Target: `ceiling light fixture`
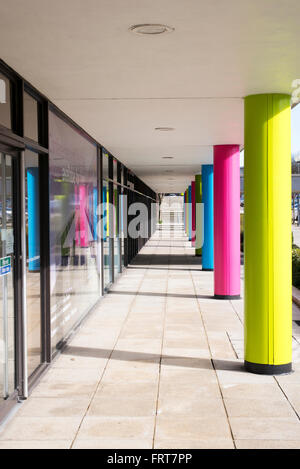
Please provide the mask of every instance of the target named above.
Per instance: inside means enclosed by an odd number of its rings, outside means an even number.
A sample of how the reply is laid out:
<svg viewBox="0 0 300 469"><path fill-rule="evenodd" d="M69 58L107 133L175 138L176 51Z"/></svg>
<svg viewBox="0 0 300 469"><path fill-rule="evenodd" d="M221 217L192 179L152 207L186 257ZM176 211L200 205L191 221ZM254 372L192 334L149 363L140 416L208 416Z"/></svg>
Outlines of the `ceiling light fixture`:
<svg viewBox="0 0 300 469"><path fill-rule="evenodd" d="M155 130L158 131L166 132L170 131L174 131L175 129L172 127L156 127Z"/></svg>
<svg viewBox="0 0 300 469"><path fill-rule="evenodd" d="M162 24L154 24L148 23L150 24L140 24L134 25L129 28L129 31L135 33L135 34L148 35L159 35L161 34L173 32L175 28Z"/></svg>
<svg viewBox="0 0 300 469"><path fill-rule="evenodd" d="M162 157L162 159L174 159L174 157L170 156L166 156Z"/></svg>

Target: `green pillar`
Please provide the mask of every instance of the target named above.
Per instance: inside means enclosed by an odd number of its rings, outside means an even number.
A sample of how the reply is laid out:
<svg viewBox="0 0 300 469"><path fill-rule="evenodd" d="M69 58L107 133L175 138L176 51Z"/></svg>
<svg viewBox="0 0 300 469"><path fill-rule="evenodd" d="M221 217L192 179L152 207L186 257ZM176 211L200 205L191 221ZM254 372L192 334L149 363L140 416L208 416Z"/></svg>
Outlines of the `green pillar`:
<svg viewBox="0 0 300 469"><path fill-rule="evenodd" d="M278 374L291 371L292 347L292 309L291 266L291 135L290 112L290 96L279 94L264 94L245 97L245 165L244 169L245 199L244 233L245 239L244 249L245 259L245 368L252 372L266 374Z"/></svg>
<svg viewBox="0 0 300 469"><path fill-rule="evenodd" d="M196 248L195 252L196 256L201 256L202 254L202 245L200 241L201 247L197 247L199 246L199 243L200 239L203 243L203 216L201 208L202 206L196 205L202 203L202 175L198 173L195 177L195 191L196 213Z"/></svg>

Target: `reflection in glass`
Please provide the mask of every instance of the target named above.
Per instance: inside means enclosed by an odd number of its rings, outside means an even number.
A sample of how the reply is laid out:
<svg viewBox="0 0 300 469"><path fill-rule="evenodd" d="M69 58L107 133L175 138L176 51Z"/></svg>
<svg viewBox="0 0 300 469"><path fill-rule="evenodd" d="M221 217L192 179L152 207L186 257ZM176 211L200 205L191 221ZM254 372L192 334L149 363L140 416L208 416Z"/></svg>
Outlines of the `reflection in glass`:
<svg viewBox="0 0 300 469"><path fill-rule="evenodd" d="M121 166L121 172L120 170L121 174L121 178L120 182L123 187L124 183L124 168L122 164Z"/></svg>
<svg viewBox="0 0 300 469"><path fill-rule="evenodd" d="M111 263L109 255L109 195L108 182L103 179L103 255L104 277L104 288L107 288L110 283L111 275L110 269Z"/></svg>
<svg viewBox="0 0 300 469"><path fill-rule="evenodd" d="M99 299L99 277L97 267L97 241L96 230L97 214L95 213L97 205L97 147L84 138L79 132L50 111L49 118L49 140L50 156L49 160L50 182L50 252L52 347L59 347L72 329L84 316Z"/></svg>
<svg viewBox="0 0 300 469"><path fill-rule="evenodd" d="M11 98L10 100L11 92L11 87L10 82L5 76L0 73L0 124L10 129L11 129L12 125L11 120Z"/></svg>
<svg viewBox="0 0 300 469"><path fill-rule="evenodd" d="M28 361L28 375L30 376L33 372L41 363L41 303L40 299L41 295L40 270L40 199L39 190L40 184L39 155L26 149L25 154L25 205L26 227L26 295L27 317L27 339Z"/></svg>
<svg viewBox="0 0 300 469"><path fill-rule="evenodd" d="M125 213L126 206L125 201L124 190L122 187L121 191L120 200L120 230L121 250L121 270L124 266L124 247L125 225L125 221L126 211Z"/></svg>
<svg viewBox="0 0 300 469"><path fill-rule="evenodd" d="M36 141L38 141L38 103L31 95L24 91L24 136Z"/></svg>
<svg viewBox="0 0 300 469"><path fill-rule="evenodd" d="M15 390L15 351L14 328L15 317L14 308L13 262L14 248L13 215L12 190L12 160L11 156L0 153L0 258L9 258L12 270L5 275L0 277L0 359L1 363L0 372L0 392L3 397L7 397Z"/></svg>
<svg viewBox="0 0 300 469"><path fill-rule="evenodd" d="M103 163L103 179L108 179L109 175L109 157L107 153L103 152L102 165Z"/></svg>
<svg viewBox="0 0 300 469"><path fill-rule="evenodd" d="M109 243L109 281L111 284L114 280L114 239L115 222L114 217L114 198L113 183L109 181L108 186L108 224L109 230L108 228L109 239L108 237Z"/></svg>
<svg viewBox="0 0 300 469"><path fill-rule="evenodd" d="M119 272L120 274L120 253L121 245L120 241L119 220L119 207L118 186L114 184L113 189L113 193L114 201L113 199L114 211L114 271L115 279L117 276Z"/></svg>
<svg viewBox="0 0 300 469"><path fill-rule="evenodd" d="M113 180L117 182L118 170L118 161L114 158L112 159L113 165Z"/></svg>

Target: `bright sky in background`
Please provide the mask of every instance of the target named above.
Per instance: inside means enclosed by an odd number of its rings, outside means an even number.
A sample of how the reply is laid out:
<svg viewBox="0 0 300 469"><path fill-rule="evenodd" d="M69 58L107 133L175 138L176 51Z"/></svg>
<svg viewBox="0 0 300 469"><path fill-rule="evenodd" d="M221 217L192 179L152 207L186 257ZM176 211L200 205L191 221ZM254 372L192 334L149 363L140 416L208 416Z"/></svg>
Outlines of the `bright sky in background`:
<svg viewBox="0 0 300 469"><path fill-rule="evenodd" d="M299 104L293 108L291 114L291 127L292 131L291 134L291 138L292 154L295 153L300 152L300 104Z"/></svg>
<svg viewBox="0 0 300 469"><path fill-rule="evenodd" d="M244 167L244 151L243 149L240 153L240 167Z"/></svg>
<svg viewBox="0 0 300 469"><path fill-rule="evenodd" d="M291 112L291 150L292 154L300 152L300 104L299 104L293 108ZM240 153L240 167L244 167L244 151L243 149Z"/></svg>

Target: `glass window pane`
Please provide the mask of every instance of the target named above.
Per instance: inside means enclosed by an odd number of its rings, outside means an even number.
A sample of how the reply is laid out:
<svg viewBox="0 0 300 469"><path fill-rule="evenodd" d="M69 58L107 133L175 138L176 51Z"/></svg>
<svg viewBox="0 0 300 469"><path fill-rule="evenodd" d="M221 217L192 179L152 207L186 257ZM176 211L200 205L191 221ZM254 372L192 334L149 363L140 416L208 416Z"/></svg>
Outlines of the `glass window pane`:
<svg viewBox="0 0 300 469"><path fill-rule="evenodd" d="M124 240L125 232L124 234L125 228L125 199L124 190L122 187L121 191L120 200L120 228L121 248L121 267L124 267ZM123 175L123 170L122 173Z"/></svg>
<svg viewBox="0 0 300 469"><path fill-rule="evenodd" d="M103 179L108 179L109 175L109 157L107 153L103 152Z"/></svg>
<svg viewBox="0 0 300 469"><path fill-rule="evenodd" d="M49 116L49 142L50 156L49 160L50 174L50 250L52 341L53 348L58 347L71 330L84 316L99 299L99 276L97 258L98 251L97 246L95 207L95 201L97 197L97 147L84 138L78 131L51 112Z"/></svg>
<svg viewBox="0 0 300 469"><path fill-rule="evenodd" d="M109 185L107 181L103 179L103 252L104 280L104 288L107 288L110 283L111 279L111 271L110 273L111 264L109 244Z"/></svg>
<svg viewBox="0 0 300 469"><path fill-rule="evenodd" d="M13 260L14 252L13 202L12 197L12 159L9 155L0 153L0 257L5 258L10 260L11 268L10 272L0 277L0 343L1 341L0 354L1 367L0 376L0 389L1 397L8 397L15 389L15 328L14 292L13 272L14 264Z"/></svg>
<svg viewBox="0 0 300 469"><path fill-rule="evenodd" d="M118 186L114 184L113 189L113 194L114 200L113 198L114 216L114 271L115 279L120 271L120 255L121 245L120 241L119 224L119 207Z"/></svg>
<svg viewBox="0 0 300 469"><path fill-rule="evenodd" d="M116 181L117 181L117 171L118 163L116 159L114 157L113 159L113 180Z"/></svg>
<svg viewBox="0 0 300 469"><path fill-rule="evenodd" d="M124 184L124 168L122 164L121 167L121 181L120 181L123 186Z"/></svg>
<svg viewBox="0 0 300 469"><path fill-rule="evenodd" d="M114 256L113 252L114 246L114 228L115 230L114 221L114 206L113 183L109 181L108 186L109 190L108 205L108 219L109 247L109 282L112 283L113 281L113 270Z"/></svg>
<svg viewBox="0 0 300 469"><path fill-rule="evenodd" d="M26 92L24 92L24 136L36 141L38 141L38 102L30 95Z"/></svg>
<svg viewBox="0 0 300 469"><path fill-rule="evenodd" d="M28 374L31 375L41 362L41 305L40 300L41 294L40 271L40 203L39 189L40 183L39 160L39 155L26 149L25 154L25 203L26 225L26 295L27 317L27 338L28 360Z"/></svg>
<svg viewBox="0 0 300 469"><path fill-rule="evenodd" d="M11 88L10 82L5 76L0 73L0 124L10 129L11 129L12 126L11 121L11 98L10 100L11 91L10 86Z"/></svg>

